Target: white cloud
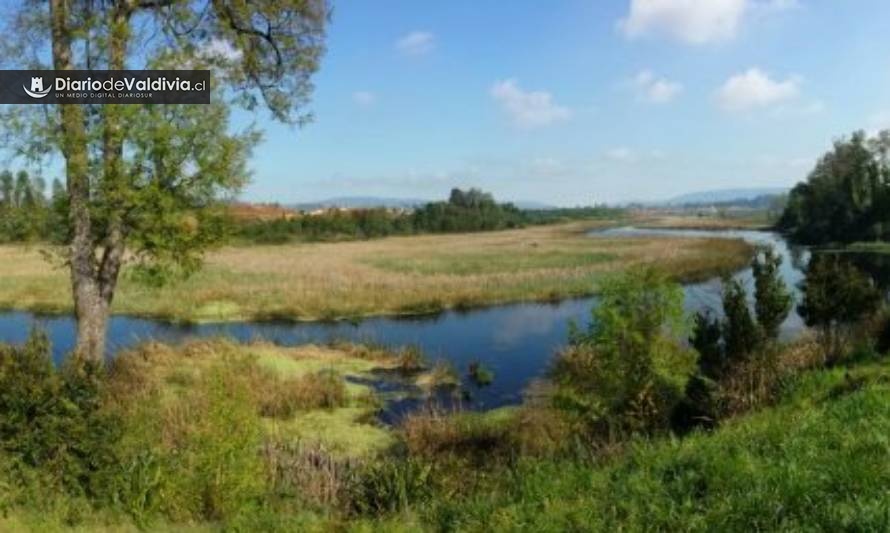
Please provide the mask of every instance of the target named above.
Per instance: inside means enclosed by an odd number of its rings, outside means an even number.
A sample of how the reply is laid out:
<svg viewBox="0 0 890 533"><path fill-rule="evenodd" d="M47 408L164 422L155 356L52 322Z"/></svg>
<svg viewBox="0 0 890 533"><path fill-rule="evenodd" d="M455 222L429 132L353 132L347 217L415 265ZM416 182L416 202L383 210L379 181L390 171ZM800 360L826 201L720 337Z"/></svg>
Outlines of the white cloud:
<svg viewBox="0 0 890 533"><path fill-rule="evenodd" d="M352 94L353 102L358 105L362 107L368 107L372 105L376 102L376 96L374 93L367 91L357 91Z"/></svg>
<svg viewBox="0 0 890 533"><path fill-rule="evenodd" d="M433 50L435 46L435 35L426 31L414 31L402 37L396 42L395 46L396 50L405 55L412 56L418 56L426 54Z"/></svg>
<svg viewBox="0 0 890 533"><path fill-rule="evenodd" d="M632 84L640 99L652 103L658 104L667 103L671 101L683 91L683 85L677 82L671 81L662 77L657 77L651 70L643 70L636 75L632 80Z"/></svg>
<svg viewBox="0 0 890 533"><path fill-rule="evenodd" d="M698 45L732 39L737 33L747 13L767 14L792 8L798 5L797 0L631 0L629 14L618 22L619 29L630 39L652 34L664 36L690 44Z"/></svg>
<svg viewBox="0 0 890 533"><path fill-rule="evenodd" d="M566 107L558 105L554 102L551 93L544 91L525 91L512 79L496 82L490 89L491 96L500 104L502 108L510 117L516 126L528 129L545 126L566 120L571 117L571 111Z"/></svg>
<svg viewBox="0 0 890 533"><path fill-rule="evenodd" d="M781 81L774 80L767 74L755 67L729 78L717 92L718 103L727 111L743 111L761 107L766 107L795 98L799 95L799 78L791 77Z"/></svg>

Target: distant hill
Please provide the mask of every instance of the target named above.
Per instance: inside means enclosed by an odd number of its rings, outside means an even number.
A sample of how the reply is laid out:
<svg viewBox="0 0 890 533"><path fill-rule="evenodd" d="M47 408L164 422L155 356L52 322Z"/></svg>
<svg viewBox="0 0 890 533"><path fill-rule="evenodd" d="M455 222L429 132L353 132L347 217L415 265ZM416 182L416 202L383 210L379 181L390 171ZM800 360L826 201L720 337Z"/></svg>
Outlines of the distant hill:
<svg viewBox="0 0 890 533"><path fill-rule="evenodd" d="M786 193L790 189L781 187L773 187L771 188L758 188L726 189L696 192L680 195L663 202L664 205L675 206L701 205L724 204L730 204L734 202L748 203L752 200L765 197L770 197Z"/></svg>

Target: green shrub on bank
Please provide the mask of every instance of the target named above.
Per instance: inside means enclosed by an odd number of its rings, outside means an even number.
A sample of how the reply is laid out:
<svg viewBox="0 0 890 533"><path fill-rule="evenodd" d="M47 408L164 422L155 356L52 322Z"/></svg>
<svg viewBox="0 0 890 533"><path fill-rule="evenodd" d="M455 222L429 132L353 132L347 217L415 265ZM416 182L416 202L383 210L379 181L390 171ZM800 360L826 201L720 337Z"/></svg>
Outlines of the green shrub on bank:
<svg viewBox="0 0 890 533"><path fill-rule="evenodd" d="M94 496L102 487L96 487L97 475L113 461L113 449L118 436L118 422L102 409L101 367L79 359L71 359L59 370L51 362L49 342L45 334L34 331L22 347L0 345L0 447L0 451L11 463L13 472L17 467L40 470L42 480L77 495Z"/></svg>
<svg viewBox="0 0 890 533"><path fill-rule="evenodd" d="M556 358L551 375L557 386L555 400L558 407L575 415L594 439L613 442L637 433L650 433L668 428L671 412L683 397L683 389L695 366L696 354L681 345L680 339L685 326L683 311L683 294L681 288L655 269L646 267L632 270L621 276L611 278L601 285L600 301L592 311L592 320L586 331L573 330L570 346Z"/></svg>

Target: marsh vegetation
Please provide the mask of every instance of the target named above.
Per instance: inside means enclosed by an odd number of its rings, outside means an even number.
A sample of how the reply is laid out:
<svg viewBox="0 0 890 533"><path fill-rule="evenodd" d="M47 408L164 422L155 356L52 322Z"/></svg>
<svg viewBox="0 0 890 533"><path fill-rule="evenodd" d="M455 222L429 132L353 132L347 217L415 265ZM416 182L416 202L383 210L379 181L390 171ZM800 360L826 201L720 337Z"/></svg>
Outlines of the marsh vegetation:
<svg viewBox="0 0 890 533"><path fill-rule="evenodd" d="M429 313L445 309L522 301L549 301L592 294L600 277L643 262L657 262L678 281L700 280L736 270L747 262L752 248L740 240L691 238L665 239L618 238L587 235L590 230L608 225L607 220L542 226L514 230L468 234L395 237L377 240L329 243L307 243L267 246L229 246L207 254L204 268L186 279L173 279L158 288L124 272L112 312L187 321L268 319L273 318L301 320L379 315ZM73 308L65 273L44 257L42 246L0 245L0 307L51 312L68 312Z"/></svg>
<svg viewBox="0 0 890 533"><path fill-rule="evenodd" d="M433 404L408 416L396 427L382 426L373 415L387 399L366 385L368 378L389 372L406 373L428 387L450 387L462 380L455 369L429 361L412 348L397 353L371 346L336 344L286 348L265 343L237 344L226 341L195 341L174 347L154 343L126 352L104 367L75 357L56 369L50 362L46 339L36 332L25 346L0 348L0 482L5 486L3 527L42 529L74 526L92 529L262 528L266 530L478 530L487 528L554 530L576 527L603 532L617 527L710 530L754 524L763 529L814 527L869 528L883 525L885 439L890 372L884 353L890 322L873 301L874 280L848 263L824 276L825 266L815 261L803 286L805 314L820 333L853 332L828 345L811 335L787 344L777 340L777 326L792 309L787 286L781 281L778 257L762 249L754 259L754 293L732 280L725 282L720 318L700 313L689 330L678 286L665 274L645 265L607 278L589 323L579 323L545 379L529 388L522 405L485 412L454 412ZM847 303L841 310L819 296L829 292Z"/></svg>

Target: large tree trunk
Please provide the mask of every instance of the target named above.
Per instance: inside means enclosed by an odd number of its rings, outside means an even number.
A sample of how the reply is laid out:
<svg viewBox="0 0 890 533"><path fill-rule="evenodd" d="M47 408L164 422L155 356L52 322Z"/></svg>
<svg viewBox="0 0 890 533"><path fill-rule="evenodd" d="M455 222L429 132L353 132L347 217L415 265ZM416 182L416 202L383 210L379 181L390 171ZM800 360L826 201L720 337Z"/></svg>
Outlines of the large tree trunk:
<svg viewBox="0 0 890 533"><path fill-rule="evenodd" d="M85 118L82 107L76 104L58 105L60 115L61 143L66 165L67 186L69 197L69 220L72 230L72 240L69 247L69 263L78 332L75 354L81 357L100 360L104 356L105 334L107 322L108 305L104 303L99 281L91 229L91 220L89 208L90 188ZM71 55L71 32L67 0L50 0L52 35L52 55L55 70L73 70Z"/></svg>

